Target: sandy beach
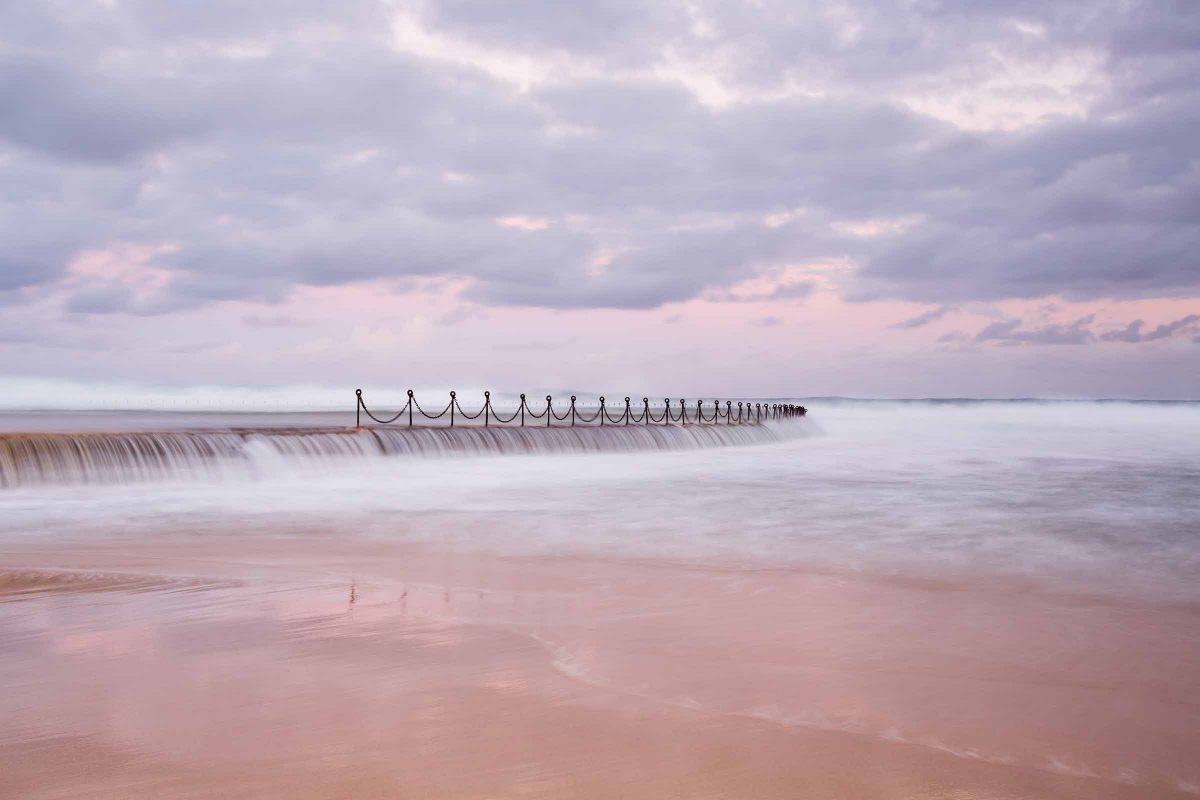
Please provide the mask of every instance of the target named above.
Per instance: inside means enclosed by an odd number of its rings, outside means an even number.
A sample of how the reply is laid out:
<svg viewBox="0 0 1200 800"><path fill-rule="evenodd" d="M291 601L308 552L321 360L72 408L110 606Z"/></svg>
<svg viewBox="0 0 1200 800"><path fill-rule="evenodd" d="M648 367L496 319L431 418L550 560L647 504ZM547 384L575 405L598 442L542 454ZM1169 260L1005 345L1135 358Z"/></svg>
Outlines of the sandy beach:
<svg viewBox="0 0 1200 800"><path fill-rule="evenodd" d="M359 540L314 528L283 537L217 535L211 530L151 539L116 536L102 543L6 544L0 555L0 771L0 796L10 798L109 797L549 797L1144 798L1193 796L1200 718L1193 691L1200 677L1200 608L1115 602L1071 595L1049 596L1007 581L952 582L858 577L798 569L718 569L678 563L579 557L513 557Z"/></svg>

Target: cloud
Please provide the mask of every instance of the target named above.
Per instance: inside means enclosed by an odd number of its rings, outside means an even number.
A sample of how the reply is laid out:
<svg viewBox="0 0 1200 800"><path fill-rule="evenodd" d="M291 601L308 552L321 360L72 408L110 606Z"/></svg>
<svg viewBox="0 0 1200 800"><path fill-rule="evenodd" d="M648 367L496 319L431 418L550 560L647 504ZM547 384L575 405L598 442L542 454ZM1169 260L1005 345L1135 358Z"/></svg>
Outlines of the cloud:
<svg viewBox="0 0 1200 800"><path fill-rule="evenodd" d="M1020 319L1006 319L988 325L975 335L974 341L978 343L993 342L1003 345L1025 344L1030 345L1089 344L1097 342L1115 342L1138 343L1151 342L1194 333L1200 329L1200 315L1190 314L1172 322L1161 324L1149 331L1145 330L1146 323L1142 319L1135 320L1121 329L1098 334L1091 329L1096 317L1092 314L1080 318L1069 324L1054 323L1027 328ZM937 341L952 341L944 337Z"/></svg>
<svg viewBox="0 0 1200 800"><path fill-rule="evenodd" d="M949 313L957 311L957 308L950 306L941 306L936 308L922 313L909 319L902 321L891 326L893 329L912 329L921 327L941 319Z"/></svg>
<svg viewBox="0 0 1200 800"><path fill-rule="evenodd" d="M1178 334L1185 334L1190 333L1200 328L1200 315L1191 314L1169 323L1161 324L1151 331L1144 331L1145 322L1141 319L1135 320L1121 330L1108 332L1101 335L1100 339L1104 341L1113 341L1135 343L1154 341L1173 337Z"/></svg>
<svg viewBox="0 0 1200 800"><path fill-rule="evenodd" d="M951 331L938 336L936 341L940 343L962 343L971 341L971 337L966 333L959 331Z"/></svg>
<svg viewBox="0 0 1200 800"><path fill-rule="evenodd" d="M811 295L816 289L816 281L806 280L801 281L783 282L768 289L759 291L727 290L711 292L707 295L708 299L718 302L725 302L748 303L803 300Z"/></svg>
<svg viewBox="0 0 1200 800"><path fill-rule="evenodd" d="M851 264L837 291L855 299L900 299L940 305L897 326L919 328L961 303L1058 295L1068 300L1155 297L1200 291L1200 139L1200 49L1191 35L1200 9L1161 3L950 3L905 7L857 1L833 9L774 0L736 9L717 3L556 3L531 0L506 5L454 0L404 6L360 0L338 4L265 2L250 10L222 1L203 4L3 4L0 17L0 291L58 291L69 314L166 314L232 300L278 303L297 287L433 277L451 280L465 299L484 305L645 309L702 296L736 301L736 285L823 258ZM81 253L168 240L178 248L154 259L167 278L153 296L108 281L74 286L68 265ZM813 285L798 281L754 300L803 298ZM1047 326L1019 334L1076 337L1080 333Z"/></svg>
<svg viewBox="0 0 1200 800"><path fill-rule="evenodd" d="M1023 329L1021 320L1005 320L988 325L975 336L975 342L996 342L1009 345L1017 344L1032 345L1078 345L1092 343L1096 339L1089 327L1095 318L1093 314L1078 319L1069 325L1051 324L1029 329Z"/></svg>

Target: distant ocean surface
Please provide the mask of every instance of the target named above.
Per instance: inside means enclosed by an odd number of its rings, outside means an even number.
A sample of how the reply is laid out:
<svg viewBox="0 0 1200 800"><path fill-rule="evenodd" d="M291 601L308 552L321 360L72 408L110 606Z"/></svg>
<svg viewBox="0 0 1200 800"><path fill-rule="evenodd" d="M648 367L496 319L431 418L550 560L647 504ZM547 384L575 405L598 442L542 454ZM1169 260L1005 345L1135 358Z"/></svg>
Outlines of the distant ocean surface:
<svg viewBox="0 0 1200 800"><path fill-rule="evenodd" d="M487 451L384 456L341 444L289 451L238 441L238 468L160 474L135 485L47 480L0 488L0 540L36 537L87 537L205 529L236 517L237 527L286 536L298 521L356 537L387 537L513 555L582 554L755 567L795 566L826 571L926 577L988 576L1060 591L1189 603L1200 599L1200 403L1032 401L856 401L801 398L810 416L770 435L750 434L687 448L671 439L628 444L611 430L605 452L573 452L570 440L550 451L490 457ZM354 423L347 412L234 414L54 411L0 413L0 437L16 431L177 431L298 428L344 429ZM397 527L398 520L425 520Z"/></svg>

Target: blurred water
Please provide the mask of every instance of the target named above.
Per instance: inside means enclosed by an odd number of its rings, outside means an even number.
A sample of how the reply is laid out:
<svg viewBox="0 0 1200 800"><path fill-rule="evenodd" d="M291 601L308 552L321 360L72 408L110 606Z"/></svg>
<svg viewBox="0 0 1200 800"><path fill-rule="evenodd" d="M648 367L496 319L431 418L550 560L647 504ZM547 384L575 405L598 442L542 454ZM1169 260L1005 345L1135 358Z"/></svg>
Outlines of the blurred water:
<svg viewBox="0 0 1200 800"><path fill-rule="evenodd" d="M408 540L514 554L586 553L753 566L803 565L810 568L942 577L969 574L1023 579L1054 589L1192 602L1200 598L1200 404L1037 402L812 402L802 435L780 442L696 450L442 458L340 456L311 460L261 447L236 474L214 473L134 485L43 486L0 489L0 540L11 537L99 537L151 532L167 536L200 529L214 536L250 530L286 536L300 530ZM109 412L104 424L128 429L145 423ZM165 418L156 427L193 427L195 421ZM236 423L208 417L212 428Z"/></svg>

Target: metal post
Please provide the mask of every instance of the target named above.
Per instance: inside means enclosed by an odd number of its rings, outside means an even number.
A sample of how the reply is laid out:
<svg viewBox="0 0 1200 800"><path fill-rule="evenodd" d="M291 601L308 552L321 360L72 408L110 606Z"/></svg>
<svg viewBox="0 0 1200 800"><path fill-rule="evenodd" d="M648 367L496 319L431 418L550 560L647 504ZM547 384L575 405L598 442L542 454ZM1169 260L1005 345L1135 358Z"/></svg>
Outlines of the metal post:
<svg viewBox="0 0 1200 800"><path fill-rule="evenodd" d="M647 425L649 424L649 405L647 397L643 397L644 408L643 419L643 423Z"/></svg>
<svg viewBox="0 0 1200 800"><path fill-rule="evenodd" d="M551 421L553 417L552 406L552 399L551 395L546 395L547 408L546 412L547 420L547 428L551 427Z"/></svg>
<svg viewBox="0 0 1200 800"><path fill-rule="evenodd" d="M604 395L599 397L600 407L600 425L603 426L605 421L606 410L605 405L605 399Z"/></svg>
<svg viewBox="0 0 1200 800"><path fill-rule="evenodd" d="M524 428L525 422L526 395L522 393L520 396L520 426Z"/></svg>
<svg viewBox="0 0 1200 800"><path fill-rule="evenodd" d="M490 401L490 391L484 391L485 399L484 412L485 422L485 427L489 427Z"/></svg>
<svg viewBox="0 0 1200 800"><path fill-rule="evenodd" d="M685 401L682 397L679 401L681 406L681 424L685 426L687 425Z"/></svg>
<svg viewBox="0 0 1200 800"><path fill-rule="evenodd" d="M570 417L571 423L571 427L574 427L576 422L576 399L577 399L575 395L571 395Z"/></svg>
<svg viewBox="0 0 1200 800"><path fill-rule="evenodd" d="M664 425L669 425L671 420L670 403L669 398L664 398Z"/></svg>
<svg viewBox="0 0 1200 800"><path fill-rule="evenodd" d="M361 397L362 393L362 389L356 389L356 428L361 427L361 410L362 402Z"/></svg>
<svg viewBox="0 0 1200 800"><path fill-rule="evenodd" d="M455 412L456 398L456 394L453 390L450 393L450 427L454 427Z"/></svg>
<svg viewBox="0 0 1200 800"><path fill-rule="evenodd" d="M625 400L624 423L625 426L628 426L630 422L631 412L630 401L630 397L626 395Z"/></svg>

